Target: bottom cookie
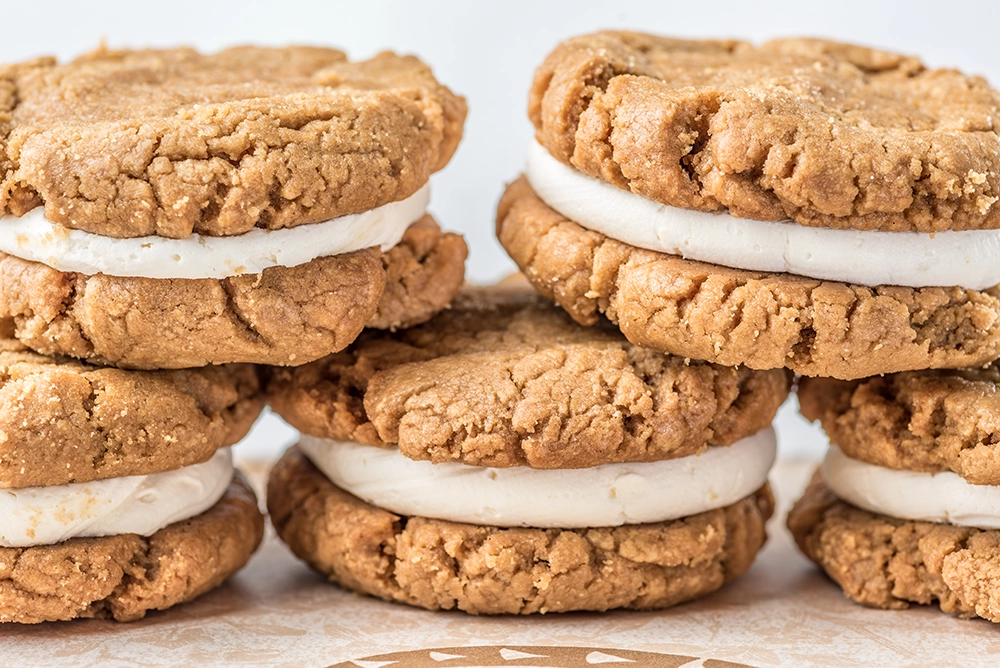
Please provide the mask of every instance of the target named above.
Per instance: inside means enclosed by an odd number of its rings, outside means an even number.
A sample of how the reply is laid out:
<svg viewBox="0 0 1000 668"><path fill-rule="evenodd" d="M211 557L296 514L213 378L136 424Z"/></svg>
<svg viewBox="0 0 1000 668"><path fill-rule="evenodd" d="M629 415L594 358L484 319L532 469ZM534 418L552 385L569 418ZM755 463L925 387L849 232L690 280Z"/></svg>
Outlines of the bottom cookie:
<svg viewBox="0 0 1000 668"><path fill-rule="evenodd" d="M331 580L353 590L389 600L435 610L459 609L472 614L508 614L665 608L712 592L747 571L766 538L764 524L773 512L773 498L768 486L728 507L669 522L590 529L505 529L414 517L402 517L369 504L335 487L297 448L291 448L273 468L268 485L268 509L278 534L294 553Z"/></svg>
<svg viewBox="0 0 1000 668"><path fill-rule="evenodd" d="M172 524L148 537L130 534L93 538L74 538L59 544L24 548L0 548L0 622L35 623L83 618L113 618L119 622L141 619L149 609L163 609L188 601L218 586L228 577L244 566L262 539L264 522L253 493L243 477L237 474L226 493L212 508L198 516Z"/></svg>
<svg viewBox="0 0 1000 668"><path fill-rule="evenodd" d="M787 523L800 549L842 587L848 597L864 605L886 609L905 609L911 603L938 604L943 611L967 618L976 616L1000 623L1000 531L898 519L862 510L839 499L826 485L817 471L803 496L789 512Z"/></svg>

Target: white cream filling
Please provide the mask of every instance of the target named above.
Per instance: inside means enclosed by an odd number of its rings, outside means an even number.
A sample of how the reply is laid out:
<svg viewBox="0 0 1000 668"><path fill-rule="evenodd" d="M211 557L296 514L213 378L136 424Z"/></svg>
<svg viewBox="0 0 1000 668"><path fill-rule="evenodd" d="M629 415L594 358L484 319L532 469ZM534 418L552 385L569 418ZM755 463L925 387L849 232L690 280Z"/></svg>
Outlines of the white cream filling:
<svg viewBox="0 0 1000 668"><path fill-rule="evenodd" d="M132 533L147 536L170 524L198 515L211 507L223 496L233 477L232 455L229 448L221 448L206 462L171 471L142 476L132 476L51 486L0 490L0 547L23 547L55 544L74 537L92 537Z"/></svg>
<svg viewBox="0 0 1000 668"><path fill-rule="evenodd" d="M303 435L299 447L334 484L371 504L405 516L425 517L473 524L505 527L574 528L617 526L673 520L729 505L761 488L775 459L776 445L774 430L769 427L728 447L712 447L698 455L658 462L609 464L585 469L540 470L526 467L498 468L478 467L455 462L433 463L408 459L397 450L312 437Z"/></svg>
<svg viewBox="0 0 1000 668"><path fill-rule="evenodd" d="M841 499L862 509L896 518L995 529L1000 528L1000 486L972 485L953 472L932 473L890 469L850 458L835 446L831 446L821 467L822 476L829 488Z"/></svg>
<svg viewBox="0 0 1000 668"><path fill-rule="evenodd" d="M254 274L275 266L294 267L320 257L342 254L374 246L385 250L398 244L407 228L426 213L430 193L429 183L408 198L361 213L343 216L323 222L276 230L255 229L239 235L218 237L195 234L182 240L153 236L119 239L63 227L46 221L43 207L36 207L21 217L4 216L0 222L0 251L27 260L43 263L60 271L167 279L223 278L244 274Z"/></svg>
<svg viewBox="0 0 1000 668"><path fill-rule="evenodd" d="M914 287L955 286L978 290L1000 284L1000 230L949 231L934 233L843 230L802 226L790 221L776 222L737 218L726 213L712 213L667 206L586 175L556 160L538 142L531 142L527 156L526 175L533 189L548 206L584 227L634 246L684 257L689 259L747 270L790 273L808 277L870 286L895 285Z"/></svg>

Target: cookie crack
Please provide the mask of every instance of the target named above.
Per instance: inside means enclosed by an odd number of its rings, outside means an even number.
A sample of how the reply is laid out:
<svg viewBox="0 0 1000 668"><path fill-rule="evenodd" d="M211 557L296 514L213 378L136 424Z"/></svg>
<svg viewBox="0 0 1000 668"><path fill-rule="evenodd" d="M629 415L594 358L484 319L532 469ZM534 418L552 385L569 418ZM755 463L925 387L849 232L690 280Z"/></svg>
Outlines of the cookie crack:
<svg viewBox="0 0 1000 668"><path fill-rule="evenodd" d="M269 338L259 331L254 323L238 304L237 291L230 279L226 278L219 281L225 295L225 307L232 323L239 328L247 339L254 343L262 343L269 348L274 344Z"/></svg>
<svg viewBox="0 0 1000 668"><path fill-rule="evenodd" d="M82 400L82 406L86 414L86 423L98 437L100 447L94 453L91 459L91 466L94 471L101 471L109 454L110 446L108 435L102 422L95 414L99 401L99 390L93 378L85 377L89 386L89 395Z"/></svg>

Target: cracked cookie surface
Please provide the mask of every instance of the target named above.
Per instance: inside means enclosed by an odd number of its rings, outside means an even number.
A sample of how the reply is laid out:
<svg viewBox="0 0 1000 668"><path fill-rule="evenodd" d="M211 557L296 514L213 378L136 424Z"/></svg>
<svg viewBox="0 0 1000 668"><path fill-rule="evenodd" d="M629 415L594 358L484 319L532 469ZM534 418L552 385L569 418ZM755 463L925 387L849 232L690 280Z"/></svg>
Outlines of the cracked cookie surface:
<svg viewBox="0 0 1000 668"><path fill-rule="evenodd" d="M502 529L421 518L405 518L370 505L337 488L295 448L290 449L272 470L267 493L269 513L278 533L295 554L335 582L347 588L388 600L436 610L457 609L474 614L524 614L621 608L644 609L665 608L712 592L747 571L765 540L764 524L773 512L773 499L768 486L728 507L665 523L574 530L554 529Z"/></svg>
<svg viewBox="0 0 1000 668"><path fill-rule="evenodd" d="M1000 118L1000 94L981 77L966 76L955 70L930 70L915 58L853 45L813 39L782 39L756 46L736 41L688 41L627 32L603 32L569 39L557 46L535 73L528 109L538 140L557 159L585 173L667 205L710 211L727 210L735 216L771 220L791 219L805 225L839 228L932 231L1000 228L1000 141L996 119Z"/></svg>
<svg viewBox="0 0 1000 668"><path fill-rule="evenodd" d="M450 308L424 325L392 333L367 331L349 349L300 367L271 370L265 387L272 408L300 431L315 436L382 446L397 446L406 457L435 461L454 461L483 466L530 466L536 468L579 468L624 461L653 461L697 454L710 444L725 446L769 426L777 410L789 393L790 375L783 370L761 371L724 367L666 355L630 344L610 324L584 329L519 281L505 286L464 290Z"/></svg>
<svg viewBox="0 0 1000 668"><path fill-rule="evenodd" d="M886 609L905 609L911 604L937 604L943 611L967 618L977 616L1000 623L1000 531L896 519L859 509L837 498L826 486L817 471L803 497L789 511L787 524L800 549L835 581L849 598L868 606Z"/></svg>
<svg viewBox="0 0 1000 668"><path fill-rule="evenodd" d="M42 204L49 222L111 237L161 236L181 239L195 233L213 236L237 235L255 228L278 229L365 211L411 196L451 158L461 137L466 110L465 102L436 81L429 68L415 57L383 53L367 61L350 62L340 50L303 47L272 48L238 47L207 56L190 49L113 51L102 48L61 66L49 57L0 67L0 213L20 214Z"/></svg>
<svg viewBox="0 0 1000 668"><path fill-rule="evenodd" d="M545 205L522 176L507 188L497 210L497 237L539 293L563 307L579 323L592 326L604 313L634 344L725 365L746 365L757 370L787 367L802 375L851 379L908 370L971 367L987 364L1000 356L1000 288L976 291L953 287L909 288L894 286L867 287L781 274L746 271L697 262L628 245L582 227Z"/></svg>
<svg viewBox="0 0 1000 668"><path fill-rule="evenodd" d="M849 457L887 468L930 472L951 470L976 485L1000 485L1000 366L995 362L984 368L901 373L849 382L823 378L802 379L797 390L802 415L811 420L819 420L830 440Z"/></svg>
<svg viewBox="0 0 1000 668"><path fill-rule="evenodd" d="M134 371L97 367L65 358L46 357L26 350L17 340L0 340L0 489L56 485L167 471L207 461L218 448L235 444L247 433L263 407L257 374L250 364L167 371Z"/></svg>
<svg viewBox="0 0 1000 668"><path fill-rule="evenodd" d="M55 545L20 548L0 548L0 622L35 623L83 618L112 618L121 622L139 620L150 610L162 610L193 599L217 587L227 578L244 566L262 539L264 524L255 496L246 482L238 472L231 486L217 504L200 515L167 526L149 537L128 534L91 538L74 538Z"/></svg>
<svg viewBox="0 0 1000 668"><path fill-rule="evenodd" d="M463 283L466 246L460 235L442 233L429 215L410 226L399 245L384 254L374 247L343 255L321 257L294 267L271 267L261 273L218 279L157 279L69 273L0 253L0 319L13 326L13 335L28 346L44 354L63 354L103 364L142 369L171 369L240 362L281 365L300 364L346 347L369 322L376 327L409 326L444 308Z"/></svg>

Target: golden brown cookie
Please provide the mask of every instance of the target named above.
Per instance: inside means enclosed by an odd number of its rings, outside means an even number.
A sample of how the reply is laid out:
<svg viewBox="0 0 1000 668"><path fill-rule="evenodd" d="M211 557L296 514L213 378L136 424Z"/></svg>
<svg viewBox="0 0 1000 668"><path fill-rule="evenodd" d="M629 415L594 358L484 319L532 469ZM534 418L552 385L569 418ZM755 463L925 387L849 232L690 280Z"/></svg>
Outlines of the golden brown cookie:
<svg viewBox="0 0 1000 668"><path fill-rule="evenodd" d="M800 549L835 581L849 598L868 606L889 609L904 609L911 603L939 605L942 610L965 618L977 616L1000 623L1000 531L896 519L859 509L837 498L826 486L817 472L803 496L789 512L787 523Z"/></svg>
<svg viewBox="0 0 1000 668"><path fill-rule="evenodd" d="M55 485L167 471L207 461L218 448L234 444L246 434L263 407L257 374L250 364L168 371L134 371L97 367L64 358L52 358L29 352L17 341L0 338L0 489Z"/></svg>
<svg viewBox="0 0 1000 668"><path fill-rule="evenodd" d="M727 446L768 426L789 392L790 376L784 369L764 372L724 367L666 355L630 344L608 323L584 329L520 282L512 286L464 290L449 309L422 326L394 333L366 331L349 349L301 367L270 370L266 388L270 404L277 413L302 432L324 438L356 441L376 446L397 445L406 457L495 467L582 468L613 462L660 460L697 454L709 444Z"/></svg>
<svg viewBox="0 0 1000 668"><path fill-rule="evenodd" d="M917 471L954 471L972 484L1000 486L1000 365L995 362L985 368L901 373L849 382L820 378L802 379L797 390L802 414L810 420L819 420L831 441L849 457L887 468Z"/></svg>
<svg viewBox="0 0 1000 668"><path fill-rule="evenodd" d="M604 314L636 345L726 365L745 365L755 369L789 368L803 375L850 379L914 369L969 367L984 365L1000 356L1000 288L977 291L953 287L910 288L893 286L867 287L800 277L790 274L754 272L701 263L629 245L585 229L542 203L523 176L508 187L497 210L497 234L503 246L540 293L563 307L578 323L592 325Z"/></svg>
<svg viewBox="0 0 1000 668"><path fill-rule="evenodd" d="M44 204L46 218L53 223L112 237L162 236L182 239L194 233L216 236L240 234L256 227L279 229L364 211L408 197L448 162L460 141L466 109L465 102L435 80L428 67L414 57L383 53L367 61L349 62L340 50L300 47L275 48L241 47L206 56L191 49L113 51L102 48L61 66L49 57L0 67L0 213L20 214Z"/></svg>
<svg viewBox="0 0 1000 668"><path fill-rule="evenodd" d="M283 365L305 363L346 347L369 322L376 327L405 326L420 322L445 306L462 285L466 247L461 236L441 232L431 217L427 216L410 226L399 245L384 254L374 247L343 255L321 257L294 267L271 267L260 273L218 279L158 279L69 273L0 253L0 320L13 324L13 335L33 349L46 354L64 354L99 363L138 369L180 368L237 362Z"/></svg>
<svg viewBox="0 0 1000 668"><path fill-rule="evenodd" d="M386 599L435 610L456 608L474 614L522 614L589 610L665 608L712 592L747 571L765 540L764 524L773 511L773 499L768 486L730 506L671 522L593 529L502 529L414 517L404 518L370 505L334 486L294 447L274 467L267 487L268 508L275 528L294 553L330 579L350 589Z"/></svg>
<svg viewBox="0 0 1000 668"><path fill-rule="evenodd" d="M407 328L424 322L443 309L447 307L463 284L467 254L467 247L462 235L442 232L430 216L426 216L408 228L401 242L382 254L382 262L386 275L386 284L375 314L366 322L366 327L385 329Z"/></svg>
<svg viewBox="0 0 1000 668"><path fill-rule="evenodd" d="M791 219L805 225L839 228L931 231L1000 228L1000 157L996 121L1000 116L1000 95L981 77L969 77L955 70L928 70L918 59L853 45L813 39L778 39L757 47L738 41L687 41L626 32L603 32L570 39L558 45L536 72L530 96L529 113L539 142L557 159L585 173L667 205L711 211L726 210L737 216L769 220Z"/></svg>
<svg viewBox="0 0 1000 668"><path fill-rule="evenodd" d="M228 577L244 566L262 539L264 524L255 496L242 476L237 474L230 488L217 504L202 514L170 525L148 537L131 534L93 538L74 538L56 545L21 548L0 548L0 622L34 623L82 618L113 618L119 622L141 619L150 610L161 610L193 599L217 587Z"/></svg>

